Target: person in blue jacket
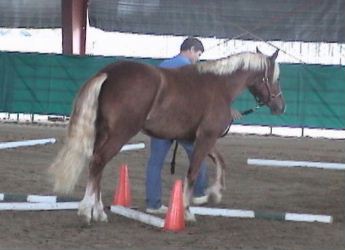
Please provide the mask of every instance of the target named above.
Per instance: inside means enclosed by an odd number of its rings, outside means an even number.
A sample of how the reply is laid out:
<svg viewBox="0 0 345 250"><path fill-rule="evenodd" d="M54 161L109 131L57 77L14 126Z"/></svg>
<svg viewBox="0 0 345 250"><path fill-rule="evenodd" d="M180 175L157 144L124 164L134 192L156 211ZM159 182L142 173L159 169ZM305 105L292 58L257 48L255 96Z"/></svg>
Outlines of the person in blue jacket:
<svg viewBox="0 0 345 250"><path fill-rule="evenodd" d="M146 212L151 213L161 213L163 214L167 212L167 207L161 203L161 198L162 183L161 181L161 173L167 153L171 147L173 140L156 138L151 137L150 144L150 154L146 171L146 201L147 207ZM196 63L204 51L203 43L198 39L193 37L187 37L180 46L180 53L172 58L163 61L159 66L163 68L177 68L186 65ZM207 165L203 162L202 162L199 173L194 186L194 195L192 202L197 205L201 205L207 203L208 197L204 194L208 184ZM183 146L190 160L193 149L193 142L188 141L178 140L178 143Z"/></svg>

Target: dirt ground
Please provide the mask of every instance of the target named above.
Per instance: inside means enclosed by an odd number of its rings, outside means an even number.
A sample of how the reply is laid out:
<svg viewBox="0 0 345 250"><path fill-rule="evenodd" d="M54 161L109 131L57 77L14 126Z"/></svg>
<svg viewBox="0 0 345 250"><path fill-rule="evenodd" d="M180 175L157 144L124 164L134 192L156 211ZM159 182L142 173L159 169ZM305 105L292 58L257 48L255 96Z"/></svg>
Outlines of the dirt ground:
<svg viewBox="0 0 345 250"><path fill-rule="evenodd" d="M259 167L246 165L247 158L254 158L335 162L345 162L345 140L337 140L302 138L285 138L269 136L239 135L230 135L219 140L217 144L227 163L227 186L221 203L216 207L332 215L334 219L333 224L315 223L287 222L258 219L243 219L197 216L197 223L189 224L184 231L179 233L168 233L147 225L107 212L110 223L94 223L89 226L79 219L75 211L0 212L0 249L221 249L328 249L345 249L345 171L313 169ZM66 128L60 126L24 125L0 123L0 141L11 141L54 137L58 140L57 144L0 150L0 193L37 194L52 195L52 187L46 177L46 170L61 146L64 138ZM111 204L117 180L119 164L128 163L134 205L143 211L145 207L144 199L144 178L148 149L121 153L111 161L105 169L102 185L104 204ZM188 163L184 152L179 149L177 161L177 174L170 176L168 160L163 174L164 188L164 203L168 203L170 191L175 179L184 177ZM73 197L82 198L86 182L87 174L85 170L73 194ZM140 133L130 141L148 143L148 138Z"/></svg>

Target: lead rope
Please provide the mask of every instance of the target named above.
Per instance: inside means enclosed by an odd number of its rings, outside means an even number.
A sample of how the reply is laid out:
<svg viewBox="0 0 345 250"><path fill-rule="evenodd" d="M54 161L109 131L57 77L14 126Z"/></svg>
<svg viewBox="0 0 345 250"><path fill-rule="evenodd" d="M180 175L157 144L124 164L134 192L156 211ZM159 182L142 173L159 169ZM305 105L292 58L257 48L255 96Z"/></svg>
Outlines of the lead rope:
<svg viewBox="0 0 345 250"><path fill-rule="evenodd" d="M178 147L178 143L176 139L175 141L175 146L173 152L172 161L171 159L171 164L170 164L171 166L170 171L172 175L175 173L175 164L176 154Z"/></svg>

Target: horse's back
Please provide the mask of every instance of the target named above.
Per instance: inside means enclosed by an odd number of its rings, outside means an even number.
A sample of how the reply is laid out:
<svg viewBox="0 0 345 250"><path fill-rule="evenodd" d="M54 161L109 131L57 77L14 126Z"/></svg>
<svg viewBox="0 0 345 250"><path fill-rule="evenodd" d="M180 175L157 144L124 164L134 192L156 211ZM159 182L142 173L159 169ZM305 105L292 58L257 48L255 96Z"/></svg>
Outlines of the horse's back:
<svg viewBox="0 0 345 250"><path fill-rule="evenodd" d="M123 61L106 66L101 72L107 73L107 78L102 87L99 98L99 112L102 117L109 119L114 119L120 116L126 116L126 120L130 117L136 118L131 122L143 122L151 107L160 83L160 73L155 67L148 65L130 61Z"/></svg>
<svg viewBox="0 0 345 250"><path fill-rule="evenodd" d="M139 98L146 95L152 94L159 85L160 77L159 71L154 67L150 65L135 62L131 61L123 61L115 63L106 66L101 72L107 73L107 79L103 86L103 92L109 93L113 96L126 97L130 96ZM139 92L142 95L138 95Z"/></svg>
<svg viewBox="0 0 345 250"><path fill-rule="evenodd" d="M146 84L142 82L146 80L151 80L159 78L159 72L156 67L147 64L130 61L122 61L114 63L108 65L100 71L107 74L108 78L107 79L112 82L112 85L117 84L117 85L122 84L126 84L126 82L130 82L133 84L137 83Z"/></svg>

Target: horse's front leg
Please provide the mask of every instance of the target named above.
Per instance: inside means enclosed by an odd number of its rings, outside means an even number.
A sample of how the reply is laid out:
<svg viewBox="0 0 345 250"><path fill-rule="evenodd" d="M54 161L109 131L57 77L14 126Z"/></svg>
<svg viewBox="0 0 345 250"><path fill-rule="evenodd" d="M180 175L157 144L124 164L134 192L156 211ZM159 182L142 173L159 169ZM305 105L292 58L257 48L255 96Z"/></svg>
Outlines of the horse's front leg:
<svg viewBox="0 0 345 250"><path fill-rule="evenodd" d="M183 192L184 190L183 196L185 211L185 216L186 220L192 221L196 221L194 214L191 213L189 207L192 196L193 188L195 181L198 175L201 163L205 158L209 152L213 147L216 141L217 137L215 136L207 136L199 135L196 139L194 145L193 152L191 158L187 176L185 180L184 185Z"/></svg>

